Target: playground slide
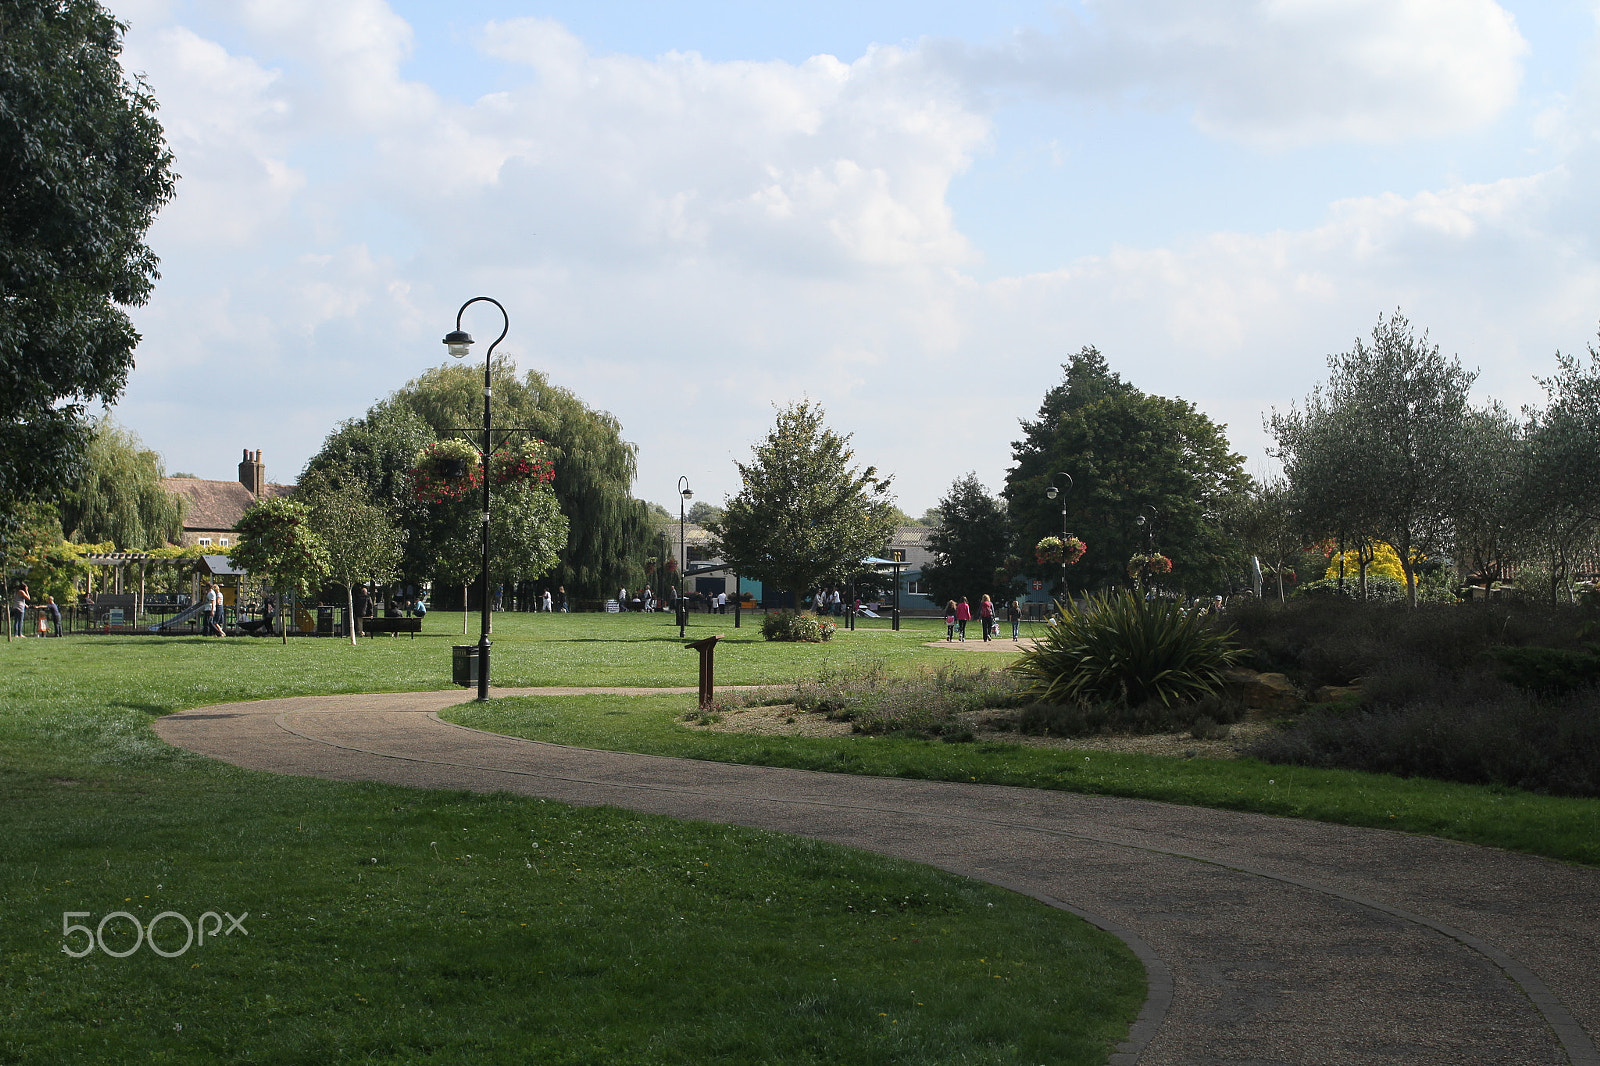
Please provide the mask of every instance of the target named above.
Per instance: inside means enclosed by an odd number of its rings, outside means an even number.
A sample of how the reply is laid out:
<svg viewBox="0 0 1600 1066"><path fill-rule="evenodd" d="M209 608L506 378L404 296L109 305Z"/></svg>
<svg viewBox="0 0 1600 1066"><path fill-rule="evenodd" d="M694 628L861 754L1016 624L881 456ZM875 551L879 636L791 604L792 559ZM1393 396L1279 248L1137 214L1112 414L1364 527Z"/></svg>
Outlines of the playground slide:
<svg viewBox="0 0 1600 1066"><path fill-rule="evenodd" d="M189 620L204 610L204 601L193 605L176 615L160 623L149 627L150 632L157 633L169 626L180 624Z"/></svg>
<svg viewBox="0 0 1600 1066"><path fill-rule="evenodd" d="M859 612L863 616L876 619L882 617L873 611L866 608L861 608Z"/></svg>

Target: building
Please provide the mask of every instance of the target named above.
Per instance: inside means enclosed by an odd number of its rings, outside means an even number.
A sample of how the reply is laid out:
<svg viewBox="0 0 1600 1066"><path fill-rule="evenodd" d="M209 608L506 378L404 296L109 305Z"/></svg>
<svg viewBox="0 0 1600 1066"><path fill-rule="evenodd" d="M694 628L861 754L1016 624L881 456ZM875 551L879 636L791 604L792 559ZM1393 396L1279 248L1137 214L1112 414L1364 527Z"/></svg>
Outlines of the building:
<svg viewBox="0 0 1600 1066"><path fill-rule="evenodd" d="M244 449L236 481L219 481L194 478L165 478L162 483L168 491L184 499L186 504L180 543L183 547L200 546L224 555L236 541L236 527L245 512L259 500L290 495L296 486L267 482L261 450Z"/></svg>

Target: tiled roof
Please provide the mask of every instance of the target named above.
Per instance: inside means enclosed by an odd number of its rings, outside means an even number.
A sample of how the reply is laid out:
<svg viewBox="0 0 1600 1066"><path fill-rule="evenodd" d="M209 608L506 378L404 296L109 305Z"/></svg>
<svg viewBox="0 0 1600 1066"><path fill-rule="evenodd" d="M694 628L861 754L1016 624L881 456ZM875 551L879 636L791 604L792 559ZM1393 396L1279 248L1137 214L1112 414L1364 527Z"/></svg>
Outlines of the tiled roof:
<svg viewBox="0 0 1600 1066"><path fill-rule="evenodd" d="M246 510L256 502L256 497L238 481L222 481L187 478L164 478L163 485L171 492L184 498L187 503L183 524L185 531L214 532L232 531ZM287 496L294 491L295 486L270 483L265 486L264 498Z"/></svg>

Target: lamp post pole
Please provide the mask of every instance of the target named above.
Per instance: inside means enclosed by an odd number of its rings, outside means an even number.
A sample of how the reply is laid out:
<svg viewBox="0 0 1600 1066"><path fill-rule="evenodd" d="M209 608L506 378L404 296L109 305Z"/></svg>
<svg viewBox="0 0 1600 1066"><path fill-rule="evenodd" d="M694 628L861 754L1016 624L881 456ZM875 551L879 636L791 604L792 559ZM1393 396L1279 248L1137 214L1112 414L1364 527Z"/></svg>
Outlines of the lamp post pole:
<svg viewBox="0 0 1600 1066"><path fill-rule="evenodd" d="M1074 485L1071 475L1060 471L1056 477L1066 479L1065 489L1054 483L1046 490L1046 497L1052 500L1061 499L1061 538L1062 542L1061 585L1061 594L1065 597L1067 586L1067 561L1065 556L1066 548L1065 543L1069 535L1067 520L1068 516L1067 497Z"/></svg>
<svg viewBox="0 0 1600 1066"><path fill-rule="evenodd" d="M509 332L509 317L504 307L492 298L481 296L468 300L458 311L455 330L445 336L444 341L451 356L465 359L473 342L472 337L461 329L463 313L474 303L487 302L499 309L504 323L502 331L486 352L483 392L483 415L481 457L483 486L481 521L482 559L480 581L481 624L478 651L478 701L487 701L489 697L490 671L490 587L490 525L491 503L490 459L492 451L491 373L493 351Z"/></svg>
<svg viewBox="0 0 1600 1066"><path fill-rule="evenodd" d="M678 490L680 497L680 550L678 592L678 620L680 628L680 639L685 636L688 608L684 590L684 577L686 569L685 529L686 515L686 503L693 495L686 476L680 476L678 483Z"/></svg>

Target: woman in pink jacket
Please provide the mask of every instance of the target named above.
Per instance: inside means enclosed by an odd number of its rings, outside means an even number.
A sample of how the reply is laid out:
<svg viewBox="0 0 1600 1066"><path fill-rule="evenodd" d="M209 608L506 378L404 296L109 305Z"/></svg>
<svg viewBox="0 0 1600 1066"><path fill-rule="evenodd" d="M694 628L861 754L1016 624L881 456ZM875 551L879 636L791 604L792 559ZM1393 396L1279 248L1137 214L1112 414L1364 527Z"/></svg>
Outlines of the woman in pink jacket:
<svg viewBox="0 0 1600 1066"><path fill-rule="evenodd" d="M967 597L962 597L956 609L956 618L959 637L959 641L964 642L966 638L966 626L973 616Z"/></svg>

